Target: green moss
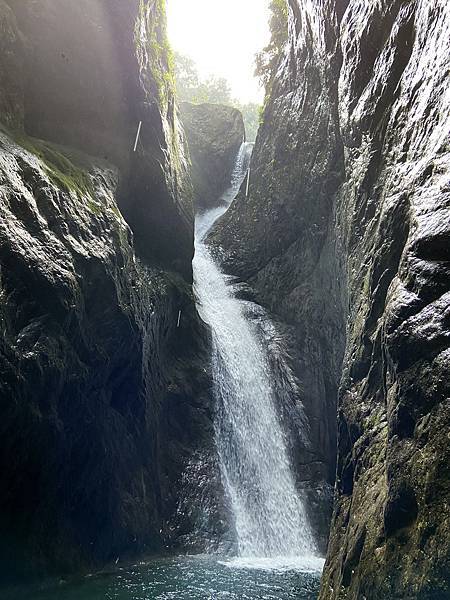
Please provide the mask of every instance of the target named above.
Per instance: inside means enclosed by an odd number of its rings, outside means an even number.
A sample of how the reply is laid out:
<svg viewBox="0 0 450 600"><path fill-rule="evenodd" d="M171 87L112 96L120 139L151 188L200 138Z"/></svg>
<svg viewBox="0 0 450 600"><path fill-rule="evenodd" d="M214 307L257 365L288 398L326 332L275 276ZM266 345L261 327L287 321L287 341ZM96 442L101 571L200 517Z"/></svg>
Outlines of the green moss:
<svg viewBox="0 0 450 600"><path fill-rule="evenodd" d="M111 209L114 214L115 214L118 219L122 220L122 218L123 218L121 213L117 206L112 206Z"/></svg>
<svg viewBox="0 0 450 600"><path fill-rule="evenodd" d="M170 46L167 34L166 11L166 0L156 0L150 8L145 0L141 0L140 7L140 17L137 23L135 35L136 45L141 66L149 69L148 75L153 78L159 103L162 108L167 109L169 99L174 95L175 85L175 64L173 52Z"/></svg>
<svg viewBox="0 0 450 600"><path fill-rule="evenodd" d="M102 212L102 206L98 203L95 202L91 200L88 200L87 204L90 210L96 215L100 215Z"/></svg>
<svg viewBox="0 0 450 600"><path fill-rule="evenodd" d="M37 156L42 162L47 175L55 185L69 192L75 193L80 197L84 197L88 196L93 198L93 186L90 178L87 172L83 169L77 166L66 156L49 143L20 134L16 136L16 140L20 145L31 153ZM98 206L94 201L89 203Z"/></svg>

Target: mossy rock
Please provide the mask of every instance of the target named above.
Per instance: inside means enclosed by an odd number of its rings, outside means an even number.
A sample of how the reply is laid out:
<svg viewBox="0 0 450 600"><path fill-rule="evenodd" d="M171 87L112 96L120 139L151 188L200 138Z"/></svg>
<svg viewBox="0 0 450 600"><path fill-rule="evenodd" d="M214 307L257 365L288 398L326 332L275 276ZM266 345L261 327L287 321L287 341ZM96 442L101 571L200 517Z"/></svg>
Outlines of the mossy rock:
<svg viewBox="0 0 450 600"><path fill-rule="evenodd" d="M89 196L93 199L94 193L93 186L89 175L86 169L76 164L74 157L62 153L60 148L48 142L29 137L23 134L16 134L15 139L22 147L36 156L42 161L46 173L51 180L56 186L61 188L70 193L72 192L81 197Z"/></svg>

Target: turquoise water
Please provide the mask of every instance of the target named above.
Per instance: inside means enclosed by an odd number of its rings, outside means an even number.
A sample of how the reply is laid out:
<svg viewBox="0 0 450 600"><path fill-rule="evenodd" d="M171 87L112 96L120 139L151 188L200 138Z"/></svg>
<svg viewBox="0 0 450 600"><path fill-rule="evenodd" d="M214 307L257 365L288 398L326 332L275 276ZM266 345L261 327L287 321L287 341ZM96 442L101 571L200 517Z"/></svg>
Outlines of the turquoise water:
<svg viewBox="0 0 450 600"><path fill-rule="evenodd" d="M320 573L304 573L285 567L277 569L261 568L247 568L234 563L232 567L226 563L210 557L182 557L160 559L124 568L118 568L115 572L99 574L68 582L48 582L39 586L20 588L1 593L2 600L289 600L313 600L317 599Z"/></svg>

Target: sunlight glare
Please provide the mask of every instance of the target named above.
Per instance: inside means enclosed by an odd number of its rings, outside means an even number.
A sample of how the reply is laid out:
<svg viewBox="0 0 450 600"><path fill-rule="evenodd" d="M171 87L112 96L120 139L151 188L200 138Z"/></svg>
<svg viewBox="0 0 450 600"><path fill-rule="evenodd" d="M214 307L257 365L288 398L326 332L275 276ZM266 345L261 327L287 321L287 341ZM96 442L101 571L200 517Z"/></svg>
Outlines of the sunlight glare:
<svg viewBox="0 0 450 600"><path fill-rule="evenodd" d="M268 0L168 0L168 24L170 41L173 49L190 57L196 62L200 76L204 78L213 75L226 78L231 86L233 96L243 103L250 102L262 103L264 94L254 76L254 56L269 42L268 13Z"/></svg>

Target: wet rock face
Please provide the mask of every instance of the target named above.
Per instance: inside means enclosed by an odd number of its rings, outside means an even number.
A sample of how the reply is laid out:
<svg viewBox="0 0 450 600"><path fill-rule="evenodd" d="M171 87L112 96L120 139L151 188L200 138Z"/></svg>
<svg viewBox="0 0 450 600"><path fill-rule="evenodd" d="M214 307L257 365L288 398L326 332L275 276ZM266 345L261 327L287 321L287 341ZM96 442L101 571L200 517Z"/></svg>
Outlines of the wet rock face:
<svg viewBox="0 0 450 600"><path fill-rule="evenodd" d="M189 532L192 522L177 515L177 527L172 527L183 483L182 474L194 454L212 455L208 365L208 336L196 313L190 281L193 246L192 192L185 176L184 146L171 93L159 77L166 55L155 53L151 41L164 34L162 4L141 2L142 13L136 12L138 3L42 1L0 3L0 81L1 120L0 131L0 395L3 408L0 429L0 581L30 574L88 569L176 544L182 527ZM130 152L140 116L143 129L136 154ZM108 52L116 50L123 63L107 64ZM96 144L100 139L111 152L107 162ZM134 23L139 30L139 40L134 40ZM37 132L46 142L29 136ZM26 69L15 70L21 59Z"/></svg>
<svg viewBox="0 0 450 600"><path fill-rule="evenodd" d="M346 355L340 393L339 426L340 430L336 506L322 596L330 598L330 590L342 586L349 597L445 597L449 589L449 489L448 485L449 445L442 432L449 429L449 356L450 334L447 315L450 305L449 221L450 217L450 112L448 104L450 32L450 8L446 2L386 2L374 7L351 1L342 21L340 35L343 59L339 83L339 111L346 156L347 182L338 200L338 230L345 240L350 313ZM350 568L346 568L364 530L365 540Z"/></svg>
<svg viewBox="0 0 450 600"><path fill-rule="evenodd" d="M450 6L442 0L431 3L425 0L369 3L358 0L315 4L300 0L290 0L290 42L278 74L255 147L249 199L240 198L213 232L212 241L225 248L224 262L229 271L252 283L258 301L270 308L292 333L294 364L304 388L304 403L311 421L311 438L316 445L325 431L332 440L332 410L338 384L337 431L338 443L336 496L321 598L444 598L449 590L449 489L448 485L449 371L449 214L450 116L448 103ZM322 464L331 464L329 451L322 455Z"/></svg>
<svg viewBox="0 0 450 600"><path fill-rule="evenodd" d="M206 348L200 344L206 338L196 317L191 292L180 276L168 275L140 266L133 251L131 232L116 207L117 170L106 162L23 137L20 145L1 132L0 139L1 222L0 226L1 310L0 392L2 400L0 459L2 478L0 499L1 559L0 580L28 571L77 569L143 552L154 551L174 541L165 524L173 515L183 468L196 447L202 448L209 420L207 401ZM59 183L56 162L73 170ZM177 328L179 310L183 315Z"/></svg>
<svg viewBox="0 0 450 600"><path fill-rule="evenodd" d="M103 158L118 166L121 174L119 200L121 210L133 230L140 255L150 264L182 270L187 280L192 277L191 269L193 238L192 192L187 174L187 161L170 79L167 37L165 30L164 2L129 0L81 0L75 3L70 0L40 0L11 3L19 28L27 41L25 68L25 127L30 135L66 145ZM134 153L136 135L140 121L141 127L138 144Z"/></svg>
<svg viewBox="0 0 450 600"><path fill-rule="evenodd" d="M22 74L24 66L24 40L18 28L16 18L13 12L7 3L3 0L0 1L0 55L3 57L0 65L0 113L2 116L2 120L6 125L19 128L23 126L24 114L24 110L23 81Z"/></svg>
<svg viewBox="0 0 450 600"><path fill-rule="evenodd" d="M334 57L336 41L325 36L324 27L315 28L332 13L317 7L314 21L297 7L291 16L291 47L284 58L271 101L267 104L252 158L249 197L242 192L215 228L209 240L224 249L224 268L250 284L256 301L268 309L283 335L301 391L297 402L302 403L308 420L310 445L303 445L295 426L291 430L293 460L297 466L299 485L308 492L311 517L322 549L325 553L331 510L332 487L334 483L336 446L335 423L337 390L344 345L344 327L340 297L339 265L334 250L333 217L333 199L337 185L343 178L343 152L336 120L336 93L332 92L329 82L336 80L335 59L319 60L324 55Z"/></svg>
<svg viewBox="0 0 450 600"><path fill-rule="evenodd" d="M245 137L245 129L241 112L231 107L214 104L207 104L195 105L188 103L181 103L181 117L187 136L192 164L192 174L196 207L201 210L211 208L219 205L221 196L229 186L233 169L238 151Z"/></svg>

